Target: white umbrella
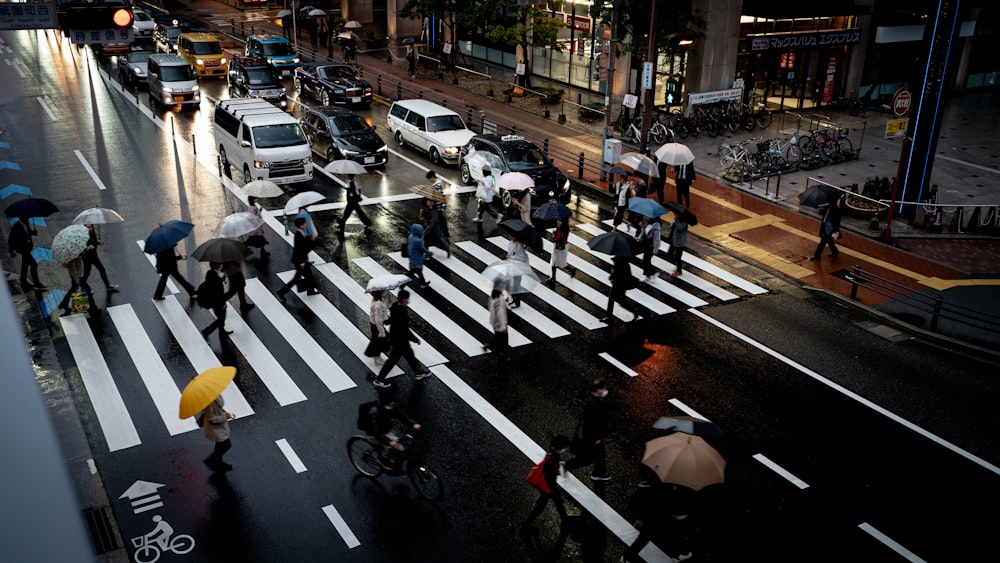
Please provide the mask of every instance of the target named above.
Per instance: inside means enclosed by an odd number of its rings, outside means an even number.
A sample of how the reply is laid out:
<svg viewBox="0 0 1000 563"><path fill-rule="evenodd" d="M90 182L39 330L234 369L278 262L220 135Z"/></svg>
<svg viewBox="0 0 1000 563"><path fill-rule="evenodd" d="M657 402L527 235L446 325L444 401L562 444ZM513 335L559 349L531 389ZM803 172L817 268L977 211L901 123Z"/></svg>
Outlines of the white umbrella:
<svg viewBox="0 0 1000 563"><path fill-rule="evenodd" d="M277 13L275 17L280 18L287 16L292 14L291 10L282 10Z"/></svg>
<svg viewBox="0 0 1000 563"><path fill-rule="evenodd" d="M124 218L115 210L106 208L95 207L80 212L72 222L72 224L84 225L85 224L105 224L110 223L123 222Z"/></svg>
<svg viewBox="0 0 1000 563"><path fill-rule="evenodd" d="M497 187L512 191L522 191L534 187L535 183L531 176L521 172L509 172L499 176L497 180Z"/></svg>
<svg viewBox="0 0 1000 563"><path fill-rule="evenodd" d="M345 23L344 26L345 29L358 29L362 27L362 25L359 21L352 20Z"/></svg>
<svg viewBox="0 0 1000 563"><path fill-rule="evenodd" d="M642 154L634 152L622 154L618 164L633 169L636 173L652 177L659 178L659 172L657 168L657 163L651 158Z"/></svg>
<svg viewBox="0 0 1000 563"><path fill-rule="evenodd" d="M326 198L324 195L314 191L306 191L295 195L289 199L284 208L286 214L294 212L303 207L319 202Z"/></svg>
<svg viewBox="0 0 1000 563"><path fill-rule="evenodd" d="M259 197L276 197L284 194L281 187L274 183L268 180L254 180L244 185L242 189L245 195Z"/></svg>
<svg viewBox="0 0 1000 563"><path fill-rule="evenodd" d="M313 17L324 16L328 14L323 10L321 9L314 9L310 11L309 11L307 15Z"/></svg>
<svg viewBox="0 0 1000 563"><path fill-rule="evenodd" d="M323 168L328 172L334 174L362 174L368 171L360 164L352 160L341 159L332 161Z"/></svg>
<svg viewBox="0 0 1000 563"><path fill-rule="evenodd" d="M59 263L65 264L78 257L88 245L90 232L88 228L81 224L74 224L66 227L57 233L53 239L51 245L52 259Z"/></svg>
<svg viewBox="0 0 1000 563"><path fill-rule="evenodd" d="M370 292L382 290L392 290L411 282L412 280L409 276L401 274L389 274L385 275L379 276L370 279L366 286L366 292Z"/></svg>
<svg viewBox="0 0 1000 563"><path fill-rule="evenodd" d="M337 38L345 39L349 39L353 37L353 33L352 33L348 31L344 31L346 32L342 32L337 35Z"/></svg>
<svg viewBox="0 0 1000 563"><path fill-rule="evenodd" d="M264 220L260 217L254 214L247 212L239 212L227 216L221 221L216 229L220 236L228 238L235 238L255 231L264 225Z"/></svg>
<svg viewBox="0 0 1000 563"><path fill-rule="evenodd" d="M482 272L483 276L497 286L501 286L510 294L532 292L540 280L527 262L515 260L501 260L488 265Z"/></svg>
<svg viewBox="0 0 1000 563"><path fill-rule="evenodd" d="M695 160L695 156L688 146L680 143L666 143L659 148L655 153L657 160L675 166L688 164Z"/></svg>

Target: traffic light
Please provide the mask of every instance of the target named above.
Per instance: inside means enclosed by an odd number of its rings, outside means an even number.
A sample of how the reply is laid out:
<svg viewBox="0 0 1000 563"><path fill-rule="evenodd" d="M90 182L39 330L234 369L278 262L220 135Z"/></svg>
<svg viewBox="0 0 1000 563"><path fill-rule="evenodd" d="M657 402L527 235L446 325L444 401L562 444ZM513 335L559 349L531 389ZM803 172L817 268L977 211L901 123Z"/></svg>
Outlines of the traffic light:
<svg viewBox="0 0 1000 563"><path fill-rule="evenodd" d="M61 5L59 13L59 23L65 34L74 38L82 34L90 37L113 38L117 41L131 41L134 16L131 10L120 2L94 3L73 2ZM95 40L90 42L103 42Z"/></svg>

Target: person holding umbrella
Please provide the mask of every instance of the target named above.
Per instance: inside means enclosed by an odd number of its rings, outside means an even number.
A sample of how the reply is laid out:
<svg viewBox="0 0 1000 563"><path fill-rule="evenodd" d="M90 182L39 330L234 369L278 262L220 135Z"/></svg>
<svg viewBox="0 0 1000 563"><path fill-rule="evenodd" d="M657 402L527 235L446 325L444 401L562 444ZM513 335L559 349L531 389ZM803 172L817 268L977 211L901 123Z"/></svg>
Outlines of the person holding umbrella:
<svg viewBox="0 0 1000 563"><path fill-rule="evenodd" d="M264 227L262 224L259 228L249 233L245 243L247 246L260 248L260 257L265 259L270 253L264 248L269 244L264 234ZM259 197L250 195L248 198L248 210L247 212L263 220L263 209L259 201Z"/></svg>
<svg viewBox="0 0 1000 563"><path fill-rule="evenodd" d="M494 331L493 337L489 344L482 346L486 350L491 350L496 352L500 360L505 360L508 349L508 341L507 308L503 298L503 282L495 282L494 286L491 293L488 305L489 311L489 322Z"/></svg>
<svg viewBox="0 0 1000 563"><path fill-rule="evenodd" d="M85 266L82 256L78 256L63 265L71 279L70 289L66 293L58 307L64 311L69 310L74 313L83 312L88 312L97 313L99 310L94 303L92 289L86 281L82 279ZM86 298L86 305L81 301ZM81 294L86 297L77 297ZM81 300L79 303L77 299Z"/></svg>
<svg viewBox="0 0 1000 563"><path fill-rule="evenodd" d="M556 273L558 269L566 269L569 271L571 278L575 278L576 273L576 269L568 264L568 240L570 229L568 219L561 219L557 218L555 228L553 232L553 242L554 244L550 259L551 277L545 284L551 289L554 289L556 284Z"/></svg>
<svg viewBox="0 0 1000 563"><path fill-rule="evenodd" d="M675 166L675 182L677 194L677 202L683 205L687 208L690 208L690 187L696 176L695 170L692 162Z"/></svg>
<svg viewBox="0 0 1000 563"><path fill-rule="evenodd" d="M298 217L294 220L295 230L291 260L295 268L295 273L292 279L278 290L277 294L280 301L285 302L285 294L301 280L305 281L304 285L308 287L306 295L315 295L319 293L315 288L312 272L307 256L314 246L307 234L307 224L305 218Z"/></svg>
<svg viewBox="0 0 1000 563"><path fill-rule="evenodd" d="M625 299L627 291L636 287L637 283L635 278L631 272L631 265L628 256L614 256L612 260L612 268L609 278L611 285L605 317L601 318L600 322L609 323L613 318L612 314L616 300L626 309L633 313L635 320L644 315L641 311L633 309L629 306Z"/></svg>
<svg viewBox="0 0 1000 563"><path fill-rule="evenodd" d="M410 330L408 306L410 294L408 290L402 289L397 293L397 301L390 308L390 326L389 337L391 348L388 358L372 382L374 386L382 388L391 387L391 383L387 381L388 374L401 358L405 358L410 367L414 372L415 379L419 381L431 376L431 372L416 358L410 343L421 344L421 340Z"/></svg>
<svg viewBox="0 0 1000 563"><path fill-rule="evenodd" d="M510 239L508 245L506 259L528 263L528 259L525 246L520 237L522 232L515 232L511 229ZM508 301L511 308L516 308L520 306L520 297L518 293L512 293ZM519 275L512 280L513 285L517 286L520 282Z"/></svg>
<svg viewBox="0 0 1000 563"><path fill-rule="evenodd" d="M21 217L16 217L8 237L8 247L12 258L20 254L21 258L20 285L24 291L34 290L43 290L47 288L41 282L38 275L38 264L32 255L33 246L33 236L37 236L37 230L28 224L28 219ZM28 283L28 274L30 274L33 283Z"/></svg>
<svg viewBox="0 0 1000 563"><path fill-rule="evenodd" d="M365 355L373 359L375 365L380 365L384 363L381 354L389 350L388 334L386 328L386 324L389 319L389 308L386 303L387 299L387 294L382 290L375 290L371 292L372 300L370 306L370 342L365 351Z"/></svg>
<svg viewBox="0 0 1000 563"><path fill-rule="evenodd" d="M202 416L203 429L206 438L215 443L214 450L203 462L215 472L227 472L233 469L232 465L225 462L222 456L231 449L229 421L234 418L233 414L224 410L224 400L220 394L204 410Z"/></svg>
<svg viewBox="0 0 1000 563"><path fill-rule="evenodd" d="M233 296L238 296L240 304L241 311L246 312L255 307L255 304L247 302L245 290L246 284L246 280L243 271L242 261L236 260L225 262L222 271L225 279L229 280L229 290L225 294L224 299L227 303Z"/></svg>
<svg viewBox="0 0 1000 563"><path fill-rule="evenodd" d="M97 251L98 246L103 245L103 240L98 238L93 224L84 224L89 232L88 244L83 253L83 272L81 281L85 283L89 277L92 267L97 269L105 285L107 293L111 293L119 291L119 286L115 284L111 284L105 267L100 258Z"/></svg>
<svg viewBox="0 0 1000 563"><path fill-rule="evenodd" d="M841 212L841 207L846 199L846 194L841 194L833 203L828 206L821 221L819 233L820 239L819 243L814 253L809 259L813 261L818 261L825 246L829 245L831 257L836 257L839 253L835 241L834 234L840 232Z"/></svg>
<svg viewBox="0 0 1000 563"><path fill-rule="evenodd" d="M175 244L164 250L155 253L156 259L156 271L160 274L160 278L155 290L153 299L158 301L164 299L163 294L169 277L173 277L177 282L181 284L192 298L196 297L197 291L195 287L183 277L179 271L177 262L186 258L178 252Z"/></svg>
<svg viewBox="0 0 1000 563"><path fill-rule="evenodd" d="M639 225L639 235L637 239L643 250L642 267L644 277L642 281L646 283L651 283L658 270L652 264L652 257L659 252L661 240L661 223L659 217L647 217L643 216Z"/></svg>
<svg viewBox="0 0 1000 563"><path fill-rule="evenodd" d="M482 170L482 174L478 182L476 194L477 202L477 213L472 222L478 223L482 222L484 212L492 216L495 220L499 220L497 211L493 204L493 200L495 193L495 180L492 174L491 168L487 165L483 165Z"/></svg>
<svg viewBox="0 0 1000 563"><path fill-rule="evenodd" d="M668 236L668 240L671 245L670 253L675 265L675 271L670 275L673 277L679 277L682 273L682 256L686 248L688 237L688 212L674 210L675 219L672 225Z"/></svg>
<svg viewBox="0 0 1000 563"><path fill-rule="evenodd" d="M421 289L426 288L429 284L424 277L422 271L423 270L425 257L432 257L433 253L424 245L423 234L424 236L424 227L417 223L411 224L411 232L407 240L407 249L409 268L408 274L411 279L419 281L419 286Z"/></svg>
<svg viewBox="0 0 1000 563"><path fill-rule="evenodd" d="M416 59L416 52L413 45L412 41L407 44L405 57L407 61L408 67L408 73L411 79L415 79Z"/></svg>
<svg viewBox="0 0 1000 563"><path fill-rule="evenodd" d="M199 304L206 308L211 308L216 318L215 321L202 330L201 334L206 338L217 329L220 331L220 340L222 334L228 335L234 332L225 329L226 312L228 307L223 283L225 276L222 271L222 262L210 262L210 268L205 277L204 283L200 286L198 300Z"/></svg>
<svg viewBox="0 0 1000 563"><path fill-rule="evenodd" d="M348 181L346 194L347 204L339 221L339 229L337 234L338 238L343 239L345 234L346 223L352 213L356 213L364 225L364 234L369 236L372 232L371 226L372 222L360 206L362 199L361 193L355 181L355 174L349 173L345 175Z"/></svg>

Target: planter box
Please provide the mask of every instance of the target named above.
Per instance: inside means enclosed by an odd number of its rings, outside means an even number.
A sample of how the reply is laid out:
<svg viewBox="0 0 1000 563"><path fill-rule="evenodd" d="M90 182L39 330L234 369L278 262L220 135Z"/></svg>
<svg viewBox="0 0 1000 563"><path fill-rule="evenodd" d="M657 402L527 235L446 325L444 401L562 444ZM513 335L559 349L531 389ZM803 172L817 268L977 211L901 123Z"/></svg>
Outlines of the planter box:
<svg viewBox="0 0 1000 563"><path fill-rule="evenodd" d="M542 104L557 104L561 102L561 92L560 94L546 95L541 95L540 100Z"/></svg>
<svg viewBox="0 0 1000 563"><path fill-rule="evenodd" d="M880 215L884 210L884 208L874 209L858 207L851 204L849 197L848 200L844 202L845 209L847 214L853 217L860 218L867 218L869 219Z"/></svg>
<svg viewBox="0 0 1000 563"><path fill-rule="evenodd" d="M603 117L603 112L593 109L582 107L579 110L579 116L584 119L595 119Z"/></svg>

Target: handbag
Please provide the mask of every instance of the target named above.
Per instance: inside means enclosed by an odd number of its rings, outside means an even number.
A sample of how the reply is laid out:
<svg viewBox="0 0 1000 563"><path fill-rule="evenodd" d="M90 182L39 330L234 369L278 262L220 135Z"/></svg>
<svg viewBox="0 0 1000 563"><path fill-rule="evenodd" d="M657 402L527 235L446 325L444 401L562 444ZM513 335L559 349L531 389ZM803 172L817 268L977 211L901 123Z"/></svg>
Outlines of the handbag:
<svg viewBox="0 0 1000 563"><path fill-rule="evenodd" d="M401 246L401 253L402 257L407 258L409 257L408 242L403 242Z"/></svg>
<svg viewBox="0 0 1000 563"><path fill-rule="evenodd" d="M84 292L80 286L75 286L75 291L70 294L70 309L72 313L87 313L90 308L90 304L89 297L86 292Z"/></svg>
<svg viewBox="0 0 1000 563"><path fill-rule="evenodd" d="M525 479L531 485L546 494L551 494L551 490L546 479L544 471L544 467L549 458L550 454L546 454L546 456L537 464L531 469Z"/></svg>

